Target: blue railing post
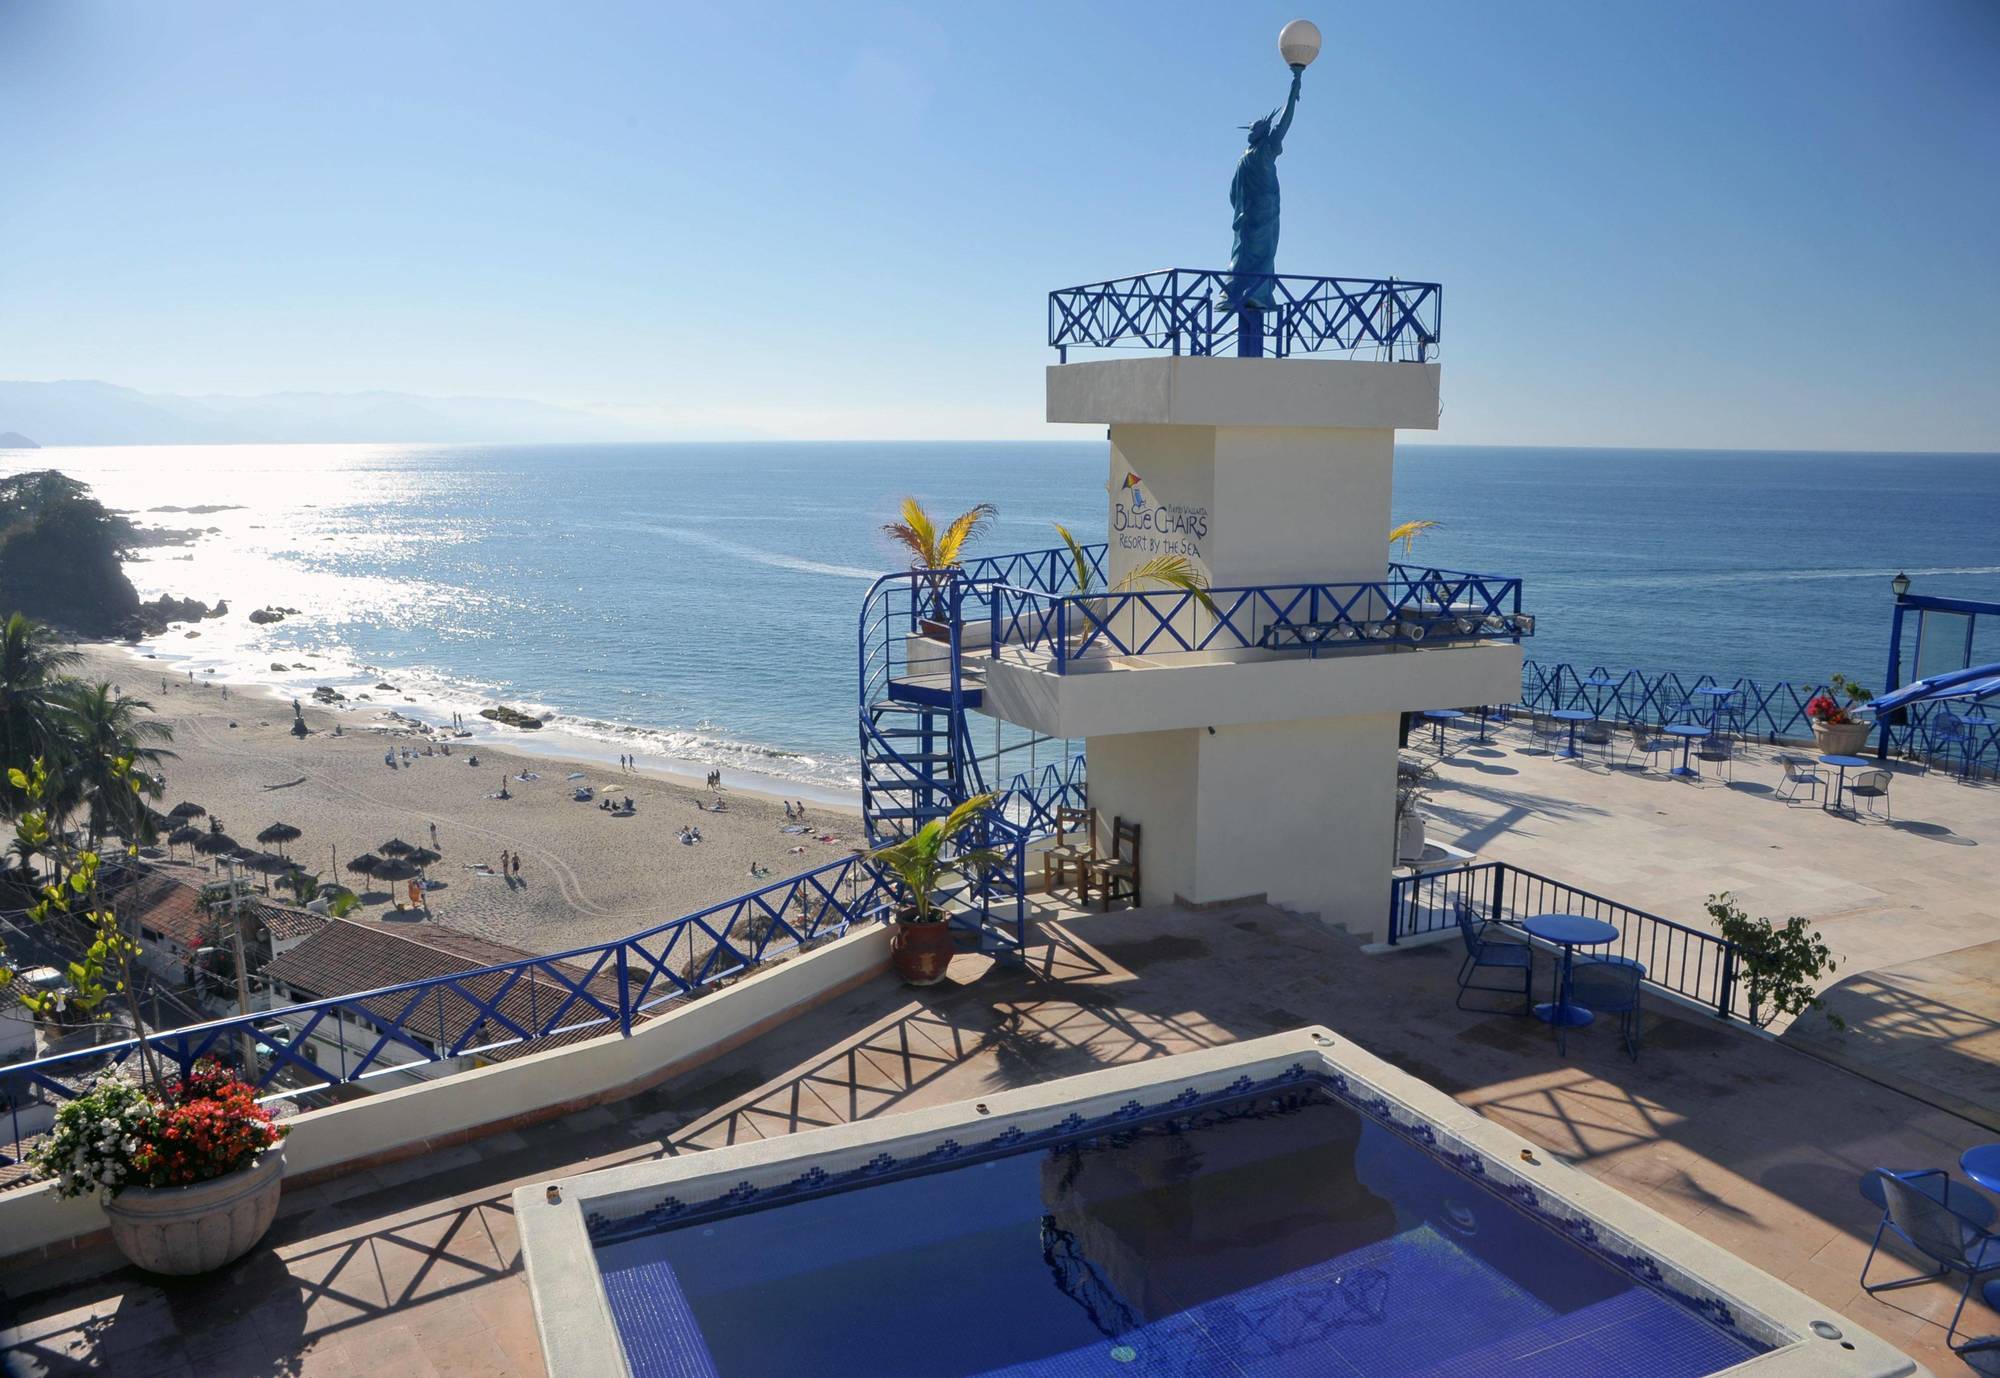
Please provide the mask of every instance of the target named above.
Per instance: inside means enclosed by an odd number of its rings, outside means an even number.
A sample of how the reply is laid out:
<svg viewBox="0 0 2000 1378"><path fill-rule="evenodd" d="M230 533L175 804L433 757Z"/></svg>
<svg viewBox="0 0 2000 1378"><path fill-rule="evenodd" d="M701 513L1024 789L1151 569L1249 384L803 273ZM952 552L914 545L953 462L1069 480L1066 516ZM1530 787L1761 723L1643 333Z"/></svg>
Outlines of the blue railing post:
<svg viewBox="0 0 2000 1378"><path fill-rule="evenodd" d="M1060 675L1066 673L1067 647L1067 616L1068 598L1059 598L1057 602L1055 657L1055 672Z"/></svg>
<svg viewBox="0 0 2000 1378"><path fill-rule="evenodd" d="M629 988L629 961L627 947L621 943L615 953L615 967L618 990L620 1031L622 1036L630 1037L632 1033L632 1012Z"/></svg>
<svg viewBox="0 0 2000 1378"><path fill-rule="evenodd" d="M1495 862L1491 877L1491 893L1489 903L1489 919L1496 924L1503 921L1507 868L1504 862Z"/></svg>
<svg viewBox="0 0 2000 1378"><path fill-rule="evenodd" d="M1401 910L1405 900L1406 881L1413 878L1393 877L1391 884L1386 943L1392 946L1397 945L1399 940Z"/></svg>
<svg viewBox="0 0 2000 1378"><path fill-rule="evenodd" d="M1001 618L1001 601L1005 594L1005 584L995 584L989 588L988 594L989 612L989 659L997 659L999 655Z"/></svg>
<svg viewBox="0 0 2000 1378"><path fill-rule="evenodd" d="M1737 976L1737 950L1733 943L1725 946L1717 1007L1718 1016L1726 1021L1731 1018L1731 1009Z"/></svg>

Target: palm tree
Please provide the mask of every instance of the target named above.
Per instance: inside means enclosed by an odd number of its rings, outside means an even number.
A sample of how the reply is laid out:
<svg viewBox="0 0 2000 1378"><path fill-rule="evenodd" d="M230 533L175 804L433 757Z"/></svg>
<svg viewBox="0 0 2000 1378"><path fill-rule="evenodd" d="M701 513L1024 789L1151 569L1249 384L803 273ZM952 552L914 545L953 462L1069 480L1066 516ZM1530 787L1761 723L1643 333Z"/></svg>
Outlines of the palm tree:
<svg viewBox="0 0 2000 1378"><path fill-rule="evenodd" d="M70 808L87 807L91 843L112 829L136 840L150 828L150 812L143 799L161 797L164 785L158 767L175 753L153 744L172 740L169 725L144 715L152 712L152 704L142 699L114 696L109 685L70 681L59 688L54 698L58 758L64 786L63 801Z"/></svg>
<svg viewBox="0 0 2000 1378"><path fill-rule="evenodd" d="M910 553L912 569L929 571L945 571L957 568L966 545L975 537L983 533L997 516L997 506L980 502L941 527L914 496L902 499L900 520L885 524L881 531ZM944 615L943 592L949 577L938 573L931 578L931 616L940 618Z"/></svg>
<svg viewBox="0 0 2000 1378"><path fill-rule="evenodd" d="M80 661L79 653L58 645L49 629L15 611L0 626L0 801L11 815L21 804L19 793L8 780L5 771L16 769L26 771L35 757L46 754L56 737L57 695L64 681L64 673Z"/></svg>

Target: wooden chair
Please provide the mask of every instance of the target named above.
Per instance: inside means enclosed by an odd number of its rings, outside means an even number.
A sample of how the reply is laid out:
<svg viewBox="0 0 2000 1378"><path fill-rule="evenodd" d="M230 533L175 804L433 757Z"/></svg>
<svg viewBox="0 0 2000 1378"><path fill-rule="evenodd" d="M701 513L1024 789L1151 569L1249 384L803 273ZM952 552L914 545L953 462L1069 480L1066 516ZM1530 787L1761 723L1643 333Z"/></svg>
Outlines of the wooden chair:
<svg viewBox="0 0 2000 1378"><path fill-rule="evenodd" d="M1140 823L1126 823L1121 816L1115 816L1110 851L1107 856L1093 858L1083 863L1080 890L1080 903L1087 909L1092 888L1102 888L1101 910L1107 911L1113 899L1126 898L1136 907L1140 901Z"/></svg>
<svg viewBox="0 0 2000 1378"><path fill-rule="evenodd" d="M1042 854L1044 893L1054 896L1063 882L1066 872L1075 869L1077 884L1081 887L1084 877L1083 866L1097 857L1096 818L1094 810L1087 808L1059 807L1056 811L1056 842ZM1081 846L1074 839L1079 833L1087 840Z"/></svg>

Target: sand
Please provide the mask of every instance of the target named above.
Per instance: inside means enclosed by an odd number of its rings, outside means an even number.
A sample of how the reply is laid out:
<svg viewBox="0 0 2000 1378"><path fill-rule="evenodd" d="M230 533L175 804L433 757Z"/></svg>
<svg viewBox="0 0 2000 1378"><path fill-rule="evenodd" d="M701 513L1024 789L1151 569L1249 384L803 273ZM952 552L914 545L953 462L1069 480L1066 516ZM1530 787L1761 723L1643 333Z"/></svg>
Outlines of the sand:
<svg viewBox="0 0 2000 1378"><path fill-rule="evenodd" d="M285 851L322 876L364 888L344 863L393 837L431 847L433 824L443 861L432 867L431 916L493 940L544 953L609 940L686 914L806 869L845 857L863 841L857 810L814 801L808 805L810 834L788 834L781 799L725 773L721 813L696 808L717 796L644 761L630 774L606 763L506 748L502 734L519 731L482 725L479 740L452 740L450 755L420 753L444 740L389 717L396 704L356 702L332 710L305 703L306 738L293 737L291 700L255 685L189 680L123 647L87 646L78 673L118 685L126 696L146 699L174 732L162 811L186 799L206 807L244 845L279 820L304 831ZM620 818L571 797L580 782L635 802L635 815ZM520 884L509 884L497 873L501 850L521 855ZM689 847L676 840L684 824L698 826L705 841ZM383 898L356 915L376 918L390 906ZM206 876L204 862L181 864L189 876ZM773 873L761 881L750 876L753 861ZM389 749L398 751L397 769L383 763ZM495 799L504 775L511 799ZM403 747L420 754L403 765Z"/></svg>

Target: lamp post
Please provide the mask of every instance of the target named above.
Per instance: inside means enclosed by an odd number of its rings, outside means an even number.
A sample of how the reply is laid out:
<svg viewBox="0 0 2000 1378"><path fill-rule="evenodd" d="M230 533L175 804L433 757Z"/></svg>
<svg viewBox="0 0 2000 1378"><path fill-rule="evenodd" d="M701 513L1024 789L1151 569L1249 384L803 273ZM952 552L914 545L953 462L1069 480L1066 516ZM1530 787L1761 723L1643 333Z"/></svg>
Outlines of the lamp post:
<svg viewBox="0 0 2000 1378"><path fill-rule="evenodd" d="M1885 695L1900 687L1900 649L1905 603L1912 582L1907 573L1900 571L1889 581L1894 599L1892 615L1891 643L1883 690ZM1876 753L1878 760L1886 760L1888 753L1891 717L1901 712L1895 709L1895 713L1879 715Z"/></svg>

